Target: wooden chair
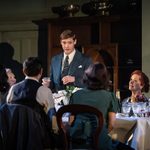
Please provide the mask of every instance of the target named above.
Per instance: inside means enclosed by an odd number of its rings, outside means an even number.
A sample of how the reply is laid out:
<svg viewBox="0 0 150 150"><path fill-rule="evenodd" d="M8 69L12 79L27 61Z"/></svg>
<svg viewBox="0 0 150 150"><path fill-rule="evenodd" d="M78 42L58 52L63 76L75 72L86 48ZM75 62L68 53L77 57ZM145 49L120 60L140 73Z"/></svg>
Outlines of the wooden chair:
<svg viewBox="0 0 150 150"><path fill-rule="evenodd" d="M96 128L92 134L93 142L94 150L98 150L99 136L100 133L102 129L103 125L103 114L97 109L91 106L78 104L69 104L71 105L66 105L60 108L56 114L57 119L57 123L59 131L62 133L64 141L64 148L62 148L66 150L71 149L71 145L72 143L68 133L68 126L67 129L65 124L64 124L62 119L64 114L69 112L70 113L75 117L80 114L81 115L87 114L87 113L91 115L93 114L95 118L96 121L97 119Z"/></svg>

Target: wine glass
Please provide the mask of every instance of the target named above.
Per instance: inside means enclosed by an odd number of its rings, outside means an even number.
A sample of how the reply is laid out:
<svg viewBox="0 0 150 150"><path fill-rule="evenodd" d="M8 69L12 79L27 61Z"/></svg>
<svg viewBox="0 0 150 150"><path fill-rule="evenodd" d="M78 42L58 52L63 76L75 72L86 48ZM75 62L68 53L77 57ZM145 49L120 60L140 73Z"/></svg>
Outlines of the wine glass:
<svg viewBox="0 0 150 150"><path fill-rule="evenodd" d="M140 114L141 112L141 116L144 117L148 116L149 107L147 102L140 102L139 104L141 109Z"/></svg>

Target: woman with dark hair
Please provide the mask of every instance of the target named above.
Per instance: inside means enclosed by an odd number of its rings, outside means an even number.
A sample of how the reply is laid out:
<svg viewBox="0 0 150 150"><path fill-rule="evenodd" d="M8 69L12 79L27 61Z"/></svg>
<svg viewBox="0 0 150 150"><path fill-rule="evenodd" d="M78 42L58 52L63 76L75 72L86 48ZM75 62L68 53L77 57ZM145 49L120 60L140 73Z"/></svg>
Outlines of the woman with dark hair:
<svg viewBox="0 0 150 150"><path fill-rule="evenodd" d="M143 94L143 92L147 93L149 92L149 88L150 84L149 83L149 79L145 73L140 70L136 70L132 72L130 78L129 85L129 89L131 92L131 96L123 100L123 103L128 102L132 103L139 102L146 102L148 101L147 97Z"/></svg>
<svg viewBox="0 0 150 150"><path fill-rule="evenodd" d="M8 77L8 81L7 82L9 83L10 87L16 83L16 79L14 74L10 68L7 68L5 69Z"/></svg>
<svg viewBox="0 0 150 150"><path fill-rule="evenodd" d="M105 65L100 63L96 63L89 66L89 67L85 72L83 77L83 81L86 86L86 88L82 90L78 91L72 96L71 101L73 103L78 103L90 105L95 107L100 110L103 114L106 121L106 125L107 125L109 131L111 131L112 130L115 119L116 112L118 111L117 99L116 99L115 95L107 90L109 86L109 75Z"/></svg>
<svg viewBox="0 0 150 150"><path fill-rule="evenodd" d="M1 64L0 67L0 106L4 103L6 102L6 98L8 91L10 87L8 81L8 77L5 69Z"/></svg>
<svg viewBox="0 0 150 150"><path fill-rule="evenodd" d="M101 63L96 63L91 65L90 65L86 71L85 72L83 78L83 82L84 82L86 86L87 87L83 89L78 91L73 94L70 100L70 104L84 104L95 107L103 113L104 119L105 121L103 129L100 134L99 139L99 149L104 150L114 150L119 149L124 150L131 149L128 146L117 141L117 143L115 140L115 144L113 143L111 139L108 135L108 132L112 130L116 115L116 114L118 107L117 98L116 100L115 94L112 93L107 90L109 85L109 77L107 69L105 65ZM72 128L74 131L76 126L78 126L77 123L80 122L82 122L82 116L81 118L79 117L83 115L79 115L79 116L75 118ZM91 126L94 127L94 125Z"/></svg>

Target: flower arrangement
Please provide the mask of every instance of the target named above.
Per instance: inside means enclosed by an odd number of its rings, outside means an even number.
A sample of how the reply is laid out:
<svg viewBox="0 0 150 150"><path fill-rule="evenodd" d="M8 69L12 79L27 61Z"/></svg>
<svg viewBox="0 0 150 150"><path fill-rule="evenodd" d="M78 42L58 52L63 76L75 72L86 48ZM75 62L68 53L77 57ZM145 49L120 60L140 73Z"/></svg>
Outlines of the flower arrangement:
<svg viewBox="0 0 150 150"><path fill-rule="evenodd" d="M75 92L81 89L82 88L80 88L73 86L68 85L67 87L66 85L66 91L67 93L66 95L69 99L71 95Z"/></svg>
<svg viewBox="0 0 150 150"><path fill-rule="evenodd" d="M67 105L69 102L71 95L78 90L82 89L74 86L69 86L71 85L65 87L67 88L64 90L58 91L58 93L54 93L53 96L55 103L55 104L60 105Z"/></svg>
<svg viewBox="0 0 150 150"><path fill-rule="evenodd" d="M68 86L70 85L66 86L66 89L65 89L67 93L66 94L67 98L68 97L69 99L72 94L75 88L74 86Z"/></svg>

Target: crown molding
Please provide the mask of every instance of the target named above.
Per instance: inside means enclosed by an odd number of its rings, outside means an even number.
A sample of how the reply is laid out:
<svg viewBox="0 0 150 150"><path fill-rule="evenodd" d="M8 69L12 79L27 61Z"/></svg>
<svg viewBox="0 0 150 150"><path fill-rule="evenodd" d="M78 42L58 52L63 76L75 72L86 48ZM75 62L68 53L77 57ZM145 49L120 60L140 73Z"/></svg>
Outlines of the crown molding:
<svg viewBox="0 0 150 150"><path fill-rule="evenodd" d="M36 30L38 29L37 25L31 22L34 20L39 20L45 18L51 18L52 16L51 14L51 17L49 13L41 12L43 13L28 13L21 15L20 14L16 15L9 16L7 15L6 17L6 15L2 17L0 15L0 31L9 31L13 30L11 31L27 30Z"/></svg>
<svg viewBox="0 0 150 150"><path fill-rule="evenodd" d="M16 31L29 31L38 30L38 27L34 24L32 22L28 22L22 21L21 22L17 21L11 21L7 22L3 22L3 24L1 21L0 26L0 32Z"/></svg>

